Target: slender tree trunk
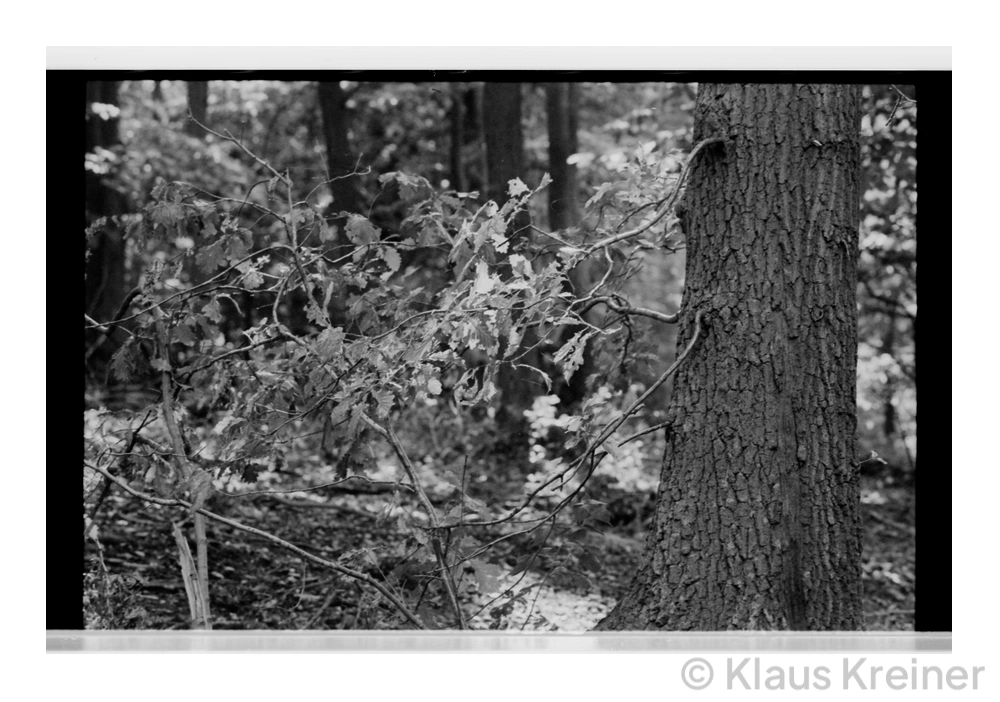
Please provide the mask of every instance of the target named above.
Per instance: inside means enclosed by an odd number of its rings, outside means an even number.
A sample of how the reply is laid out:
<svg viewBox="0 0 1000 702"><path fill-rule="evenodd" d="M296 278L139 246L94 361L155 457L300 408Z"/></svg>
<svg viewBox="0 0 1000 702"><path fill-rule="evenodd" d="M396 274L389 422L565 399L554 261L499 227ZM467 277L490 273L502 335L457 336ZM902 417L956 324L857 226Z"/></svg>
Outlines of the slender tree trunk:
<svg viewBox="0 0 1000 702"><path fill-rule="evenodd" d="M523 177L523 136L521 120L522 100L520 83L486 83L483 90L483 122L487 172L485 196L501 205L508 199L509 180ZM537 374L525 367L514 367L505 363L500 369L497 382L502 395L503 422L518 424L523 421L523 411L531 406L532 400L544 387ZM509 233L521 232L520 236L531 236L525 229L531 220L525 211L516 217ZM525 356L520 352L514 354L518 364L538 368L539 356L536 350L530 350ZM522 341L522 349L528 349L538 342L534 333L528 333Z"/></svg>
<svg viewBox="0 0 1000 702"><path fill-rule="evenodd" d="M460 82L451 86L451 108L449 117L451 130L451 148L450 153L451 187L458 192L467 192L467 182L463 154L465 142L465 116L463 106L463 86Z"/></svg>
<svg viewBox="0 0 1000 702"><path fill-rule="evenodd" d="M125 244L122 229L109 220L88 244L89 254L85 271L85 310L95 319L102 322L110 320L125 296ZM118 108L118 82L98 81L86 84L86 131L85 154L90 154L99 149L112 149L120 143ZM89 169L85 171L86 226L101 217L108 217L125 212L124 196L108 184L108 174ZM97 359L106 361L114 348L112 344L106 344L99 351ZM100 335L94 331L94 339L89 336L85 343L89 347ZM94 105L108 105L111 109L100 108Z"/></svg>
<svg viewBox="0 0 1000 702"><path fill-rule="evenodd" d="M557 230L576 226L579 222L579 214L576 166L567 162L570 156L578 151L577 124L578 96L578 85L574 83L547 83L546 88L549 147L548 151L549 171L552 181L547 189L549 224L550 229ZM593 351L588 347L585 351L582 364L566 385L560 388L559 395L564 406L571 406L581 401L587 394L587 380L596 370ZM594 260L588 259L576 266L568 275L576 297L582 297L588 293L599 277L595 276L596 265ZM583 328L578 326L567 327L560 335L559 344L564 343ZM599 322L599 313L595 308L586 313L586 320L596 327Z"/></svg>
<svg viewBox="0 0 1000 702"><path fill-rule="evenodd" d="M695 121L695 142L714 136L726 139L704 149L692 166L682 222L686 232L687 267L679 350L692 341L696 311L703 313L708 326L676 376L655 519L640 568L622 600L598 628L616 630L653 629L678 630L856 630L862 627L860 563L859 478L855 463L856 271L858 250L860 89L854 85L702 85L699 90Z"/></svg>
<svg viewBox="0 0 1000 702"><path fill-rule="evenodd" d="M329 187L333 200L326 212L330 224L338 229L338 233L332 244L330 252L336 259L350 254L353 247L345 232L346 217L342 213L357 213L361 211L361 197L356 176L357 157L352 154L349 139L349 112L346 105L347 97L339 81L318 82L318 97L326 146ZM344 291L340 291L330 300L329 312L334 323L338 325L347 324L349 319L347 297ZM295 307L299 312L300 323L305 324L305 298Z"/></svg>
<svg viewBox="0 0 1000 702"><path fill-rule="evenodd" d="M209 86L207 81L187 81L187 101L191 119L187 119L185 126L185 131L192 136L201 137L206 133L198 123L208 126L207 119Z"/></svg>
<svg viewBox="0 0 1000 702"><path fill-rule="evenodd" d="M339 81L318 83L318 94L327 154L327 164L330 180L330 191L333 198L331 212L346 212L355 213L360 210L360 197L354 174L357 163L356 156L352 154L348 140L349 122L349 115L346 105L346 96Z"/></svg>
<svg viewBox="0 0 1000 702"><path fill-rule="evenodd" d="M546 85L549 147L549 170L552 181L548 188L549 227L554 230L563 229L577 225L578 219L576 166L567 162L568 158L576 152L578 147L576 126L577 96L577 85L572 83L550 83Z"/></svg>
<svg viewBox="0 0 1000 702"><path fill-rule="evenodd" d="M484 87L483 105L484 134L486 153L487 177L485 196L501 204L507 200L508 183L511 179L523 177L523 135L521 121L522 100L520 83L486 83Z"/></svg>
<svg viewBox="0 0 1000 702"><path fill-rule="evenodd" d="M465 159L466 173L470 190L478 190L485 193L487 179L485 134L483 105L484 99L484 85L473 84L464 92L465 130L467 137L467 146L470 141L474 149L473 157ZM471 160L474 168L469 168Z"/></svg>
<svg viewBox="0 0 1000 702"><path fill-rule="evenodd" d="M883 434L887 442L891 445L896 439L897 427L897 420L895 406L893 402L895 395L895 379L890 376L884 386L882 399L883 407ZM898 318L893 309L888 309L886 316L886 326L882 340L881 352L894 357L895 347L895 329Z"/></svg>

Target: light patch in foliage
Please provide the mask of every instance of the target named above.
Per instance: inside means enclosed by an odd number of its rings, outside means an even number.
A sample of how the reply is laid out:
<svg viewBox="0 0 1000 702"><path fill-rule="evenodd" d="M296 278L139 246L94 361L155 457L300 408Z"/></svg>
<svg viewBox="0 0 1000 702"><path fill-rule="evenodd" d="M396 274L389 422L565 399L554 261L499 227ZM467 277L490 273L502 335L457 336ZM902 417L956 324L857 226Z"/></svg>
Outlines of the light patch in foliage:
<svg viewBox="0 0 1000 702"><path fill-rule="evenodd" d="M587 341L596 333L592 330L584 330L573 336L554 356L555 361L562 366L564 379L568 382L577 369L582 365Z"/></svg>
<svg viewBox="0 0 1000 702"><path fill-rule="evenodd" d="M525 193L529 192L528 186L518 178L513 178L508 183L508 194L513 198Z"/></svg>
<svg viewBox="0 0 1000 702"><path fill-rule="evenodd" d="M221 435L229 429L236 425L242 423L246 420L232 415L228 415L218 422L213 429L213 432L217 435Z"/></svg>
<svg viewBox="0 0 1000 702"><path fill-rule="evenodd" d="M351 242L358 246L376 243L380 237L380 230L376 227L366 218L358 215L350 215L346 228L347 235Z"/></svg>
<svg viewBox="0 0 1000 702"><path fill-rule="evenodd" d="M394 181L398 184L400 197L405 200L411 201L419 199L424 199L432 196L434 192L433 186L423 177L410 175L399 172L390 172L379 177L379 183L384 187Z"/></svg>
<svg viewBox="0 0 1000 702"><path fill-rule="evenodd" d="M376 416L382 419L387 418L392 408L394 402L394 398L393 394L387 391L376 391L371 394L376 403Z"/></svg>
<svg viewBox="0 0 1000 702"><path fill-rule="evenodd" d="M399 270L401 263L400 255L396 249L392 248L386 248L379 251L379 255L387 265L388 270L380 276L384 283L393 274Z"/></svg>
<svg viewBox="0 0 1000 702"><path fill-rule="evenodd" d="M469 563L474 570L478 586L481 594L486 595L494 593L499 590L499 578L502 572L499 566L485 562L480 559L474 559Z"/></svg>
<svg viewBox="0 0 1000 702"><path fill-rule="evenodd" d="M327 328L320 333L316 340L316 351L324 361L330 361L340 357L342 355L343 347L344 333L342 329L338 328Z"/></svg>
<svg viewBox="0 0 1000 702"><path fill-rule="evenodd" d="M509 260L513 273L521 277L530 279L534 277L534 273L530 264L525 257L519 254L514 254L509 259Z"/></svg>
<svg viewBox="0 0 1000 702"><path fill-rule="evenodd" d="M491 292L495 287L497 281L489 274L487 262L481 260L477 262L476 271L475 292L478 294L485 294Z"/></svg>

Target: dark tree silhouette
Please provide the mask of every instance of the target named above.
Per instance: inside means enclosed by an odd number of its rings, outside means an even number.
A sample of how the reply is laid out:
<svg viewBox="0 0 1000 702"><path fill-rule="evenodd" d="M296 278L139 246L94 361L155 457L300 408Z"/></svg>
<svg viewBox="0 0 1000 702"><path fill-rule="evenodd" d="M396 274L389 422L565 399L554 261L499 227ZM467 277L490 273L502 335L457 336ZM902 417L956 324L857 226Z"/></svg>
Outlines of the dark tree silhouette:
<svg viewBox="0 0 1000 702"><path fill-rule="evenodd" d="M204 131L199 124L208 126L208 102L209 88L208 81L187 81L187 98L188 108L193 118L186 121L185 131L192 136L203 136Z"/></svg>
<svg viewBox="0 0 1000 702"><path fill-rule="evenodd" d="M86 130L85 153L94 155L93 166L85 170L86 227L98 219L124 213L125 207L123 195L109 183L110 167L102 156L120 143L118 110L118 81L96 81L86 83ZM107 220L87 243L89 251L86 268L85 295L85 311L93 318L101 322L110 321L125 295L125 250L123 230L111 220ZM94 360L105 360L114 348L106 343ZM88 348L100 334L92 332L86 341Z"/></svg>
<svg viewBox="0 0 1000 702"><path fill-rule="evenodd" d="M576 165L568 163L569 157L575 153L578 147L577 134L578 86L573 83L547 83L546 88L549 147L549 170L552 180L548 188L549 225L553 229L562 229L576 225L579 220L577 192Z"/></svg>
<svg viewBox="0 0 1000 702"><path fill-rule="evenodd" d="M330 182L329 186L333 201L330 212L358 212L360 207L360 196L357 186L356 176L353 176L357 163L357 156L352 154L349 142L349 113L346 106L347 97L338 80L318 83L318 95L326 146L327 160Z"/></svg>

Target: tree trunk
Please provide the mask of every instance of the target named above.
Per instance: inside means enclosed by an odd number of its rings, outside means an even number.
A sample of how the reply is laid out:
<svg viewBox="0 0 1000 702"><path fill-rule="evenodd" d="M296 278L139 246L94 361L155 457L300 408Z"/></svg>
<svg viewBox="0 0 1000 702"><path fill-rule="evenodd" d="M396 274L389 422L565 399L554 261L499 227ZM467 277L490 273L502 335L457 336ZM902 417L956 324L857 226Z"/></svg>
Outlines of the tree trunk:
<svg viewBox="0 0 1000 702"><path fill-rule="evenodd" d="M486 151L487 179L485 196L501 204L507 200L508 183L511 179L523 177L523 137L521 121L521 83L485 83L483 101L484 135Z"/></svg>
<svg viewBox="0 0 1000 702"><path fill-rule="evenodd" d="M329 185L333 201L331 212L360 212L360 198L355 179L356 158L351 152L348 137L349 126L345 95L339 81L318 82L318 94L327 154L327 164L331 181Z"/></svg>
<svg viewBox="0 0 1000 702"><path fill-rule="evenodd" d="M702 84L695 117L695 142L718 136L726 141L705 147L692 165L682 222L686 231L687 267L679 350L693 339L696 312L703 312L708 327L676 376L655 519L639 569L625 596L598 628L612 630L856 630L862 627L860 563L859 478L854 456L856 423L856 268L858 251L860 90L858 86Z"/></svg>
<svg viewBox="0 0 1000 702"><path fill-rule="evenodd" d="M523 177L523 137L521 119L521 83L486 83L483 92L483 122L487 172L485 196L501 205L508 199L508 185L510 180ZM545 387L535 372L523 366L539 367L539 355L535 346L538 338L530 331L522 341L522 349L532 349L524 356L519 352L514 355L521 367L503 364L498 374L498 385L502 395L502 412L501 421L518 425L523 421L523 411L531 406L532 400ZM521 236L531 236L525 228L531 222L527 212L522 211L514 220L509 235L522 231Z"/></svg>
<svg viewBox="0 0 1000 702"><path fill-rule="evenodd" d="M97 321L109 321L125 296L125 244L122 229L109 220L89 244L90 255L86 265L85 294L85 309ZM95 81L86 84L86 131L85 154L95 153L99 149L112 149L120 143L119 120L116 110L118 106L118 83L111 81ZM86 226L101 217L108 217L123 213L125 209L122 195L107 183L107 174L88 169L85 173ZM104 361L113 349L109 344L101 352ZM112 110L94 109L95 104L113 106ZM88 335L87 346L95 340Z"/></svg>
<svg viewBox="0 0 1000 702"><path fill-rule="evenodd" d="M198 137L204 136L204 130L198 123L208 126L207 116L208 102L208 81L187 81L187 101L191 119L187 119L184 130L190 135Z"/></svg>
<svg viewBox="0 0 1000 702"><path fill-rule="evenodd" d="M577 85L572 83L550 83L546 85L549 147L549 170L552 180L548 188L549 227L553 230L563 229L577 225L578 221L576 166L567 162L568 158L576 152L578 147L576 125L577 97Z"/></svg>
<svg viewBox="0 0 1000 702"><path fill-rule="evenodd" d="M546 87L548 132L549 142L548 152L549 170L552 181L547 189L549 226L553 231L577 226L580 218L578 202L576 165L567 163L568 158L578 150L577 127L578 85L574 83L547 83ZM587 380L596 370L594 355L589 345L585 350L582 364L567 384L556 383L560 399L564 407L573 407L587 396ZM601 277L595 272L600 268L593 259L586 259L568 273L575 297L584 297ZM557 344L562 345L585 327L571 325L561 332ZM585 314L585 319L593 326L599 326L599 314L595 308Z"/></svg>
<svg viewBox="0 0 1000 702"><path fill-rule="evenodd" d="M451 84L451 108L449 117L451 130L451 148L450 152L451 188L459 192L467 192L467 182L463 154L463 150L465 143L465 116L463 106L463 87L461 83Z"/></svg>
<svg viewBox="0 0 1000 702"><path fill-rule="evenodd" d="M318 82L318 98L326 147L329 187L333 200L325 211L328 223L336 228L337 234L328 247L327 253L336 259L343 259L351 254L354 248L346 233L345 226L348 218L340 213L358 213L363 211L361 194L356 173L358 158L352 154L349 141L350 115L346 105L348 96L338 81ZM346 289L341 289L332 296L327 309L335 326L349 325L350 317L348 309ZM305 292L296 290L292 305L296 323L304 328L307 323Z"/></svg>

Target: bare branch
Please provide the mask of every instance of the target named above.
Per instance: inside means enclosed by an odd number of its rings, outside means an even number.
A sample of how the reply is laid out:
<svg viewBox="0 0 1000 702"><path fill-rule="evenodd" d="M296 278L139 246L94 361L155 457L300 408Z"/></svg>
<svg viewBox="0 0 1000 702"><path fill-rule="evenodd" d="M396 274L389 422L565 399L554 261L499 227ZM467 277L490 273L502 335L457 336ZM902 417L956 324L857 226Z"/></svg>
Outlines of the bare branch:
<svg viewBox="0 0 1000 702"><path fill-rule="evenodd" d="M587 250L588 254L600 249L639 235L647 231L669 213L683 187L691 167L698 153L706 146L715 143L721 143L725 141L722 137L712 137L703 140L693 149L689 156L682 172L673 190L656 212L653 218L645 224L637 228L612 235L590 246Z"/></svg>
<svg viewBox="0 0 1000 702"><path fill-rule="evenodd" d="M452 577L452 573L446 561L440 539L441 527L436 510L423 489L417 477L415 469L389 423L384 428L362 413L361 417L366 424L387 440L396 454L416 491L419 500L427 514L432 526L430 537L432 548L439 565L442 569L442 580L448 593L451 604L457 617L460 629L465 630L467 626L459 603L455 586Z"/></svg>
<svg viewBox="0 0 1000 702"><path fill-rule="evenodd" d="M383 585L366 574L322 558L306 551L270 533L241 523L214 513L202 508L194 509L193 505L183 500L158 498L136 490L122 480L112 475L106 470L85 460L84 466L101 474L107 479L112 481L128 493L144 501L165 506L178 506L186 508L213 520L241 531L261 537L299 555L312 562L341 574L369 585L375 589L397 608L418 630L428 628L410 610Z"/></svg>

